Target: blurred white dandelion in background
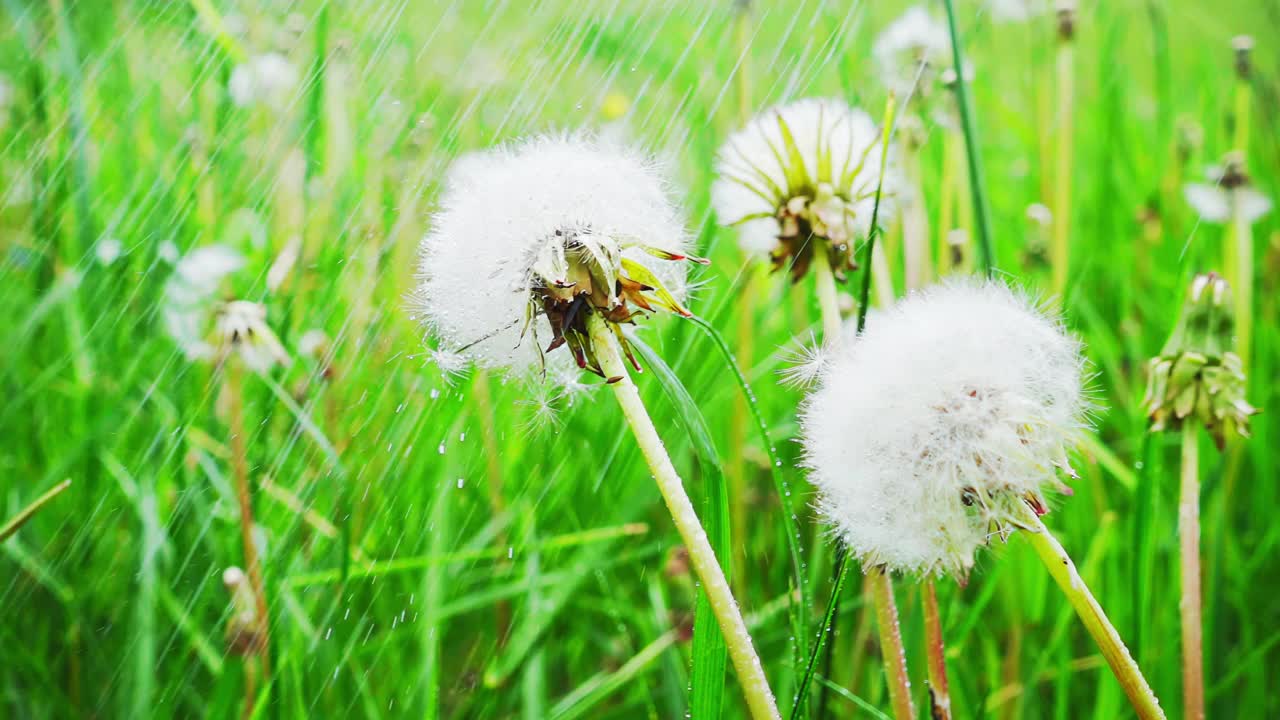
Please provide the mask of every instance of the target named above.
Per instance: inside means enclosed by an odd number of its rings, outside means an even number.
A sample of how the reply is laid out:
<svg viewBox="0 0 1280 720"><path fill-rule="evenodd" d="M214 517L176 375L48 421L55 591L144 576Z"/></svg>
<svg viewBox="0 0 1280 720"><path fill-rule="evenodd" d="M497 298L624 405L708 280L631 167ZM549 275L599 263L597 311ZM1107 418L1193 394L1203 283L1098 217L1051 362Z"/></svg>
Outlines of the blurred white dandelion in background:
<svg viewBox="0 0 1280 720"><path fill-rule="evenodd" d="M260 104L276 110L284 108L293 100L300 81L300 75L295 65L280 53L269 52L251 57L234 68L228 82L228 91L232 100L237 106L245 108Z"/></svg>

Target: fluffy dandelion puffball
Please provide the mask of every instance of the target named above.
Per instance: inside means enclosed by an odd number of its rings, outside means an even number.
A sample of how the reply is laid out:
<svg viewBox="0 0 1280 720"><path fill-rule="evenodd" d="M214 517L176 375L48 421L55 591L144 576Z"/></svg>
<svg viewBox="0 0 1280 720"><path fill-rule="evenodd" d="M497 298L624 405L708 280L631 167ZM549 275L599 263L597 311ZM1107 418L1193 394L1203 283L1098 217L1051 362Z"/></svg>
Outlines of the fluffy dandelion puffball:
<svg viewBox="0 0 1280 720"><path fill-rule="evenodd" d="M868 235L881 167L881 134L871 116L837 99L806 99L766 109L728 138L717 157L717 179L712 188L712 201L721 223L738 227L740 244L748 253L769 253L776 268L789 267L796 280L807 270L815 244L810 239L827 240L836 272L852 267L853 242ZM881 219L889 217L886 200L895 184L891 168L882 200Z"/></svg>
<svg viewBox="0 0 1280 720"><path fill-rule="evenodd" d="M1270 212L1272 205L1271 199L1254 188L1249 177L1244 171L1242 158L1235 153L1228 155L1221 166L1213 166L1207 169L1208 183L1188 183L1183 187L1185 199L1202 220L1209 223L1222 224L1230 221L1237 211L1244 222L1254 223Z"/></svg>
<svg viewBox="0 0 1280 720"><path fill-rule="evenodd" d="M486 367L503 368L517 375L546 374L547 363L571 357L580 367L599 372L585 324L589 315L598 314L614 327L658 309L687 314L681 303L686 289L687 236L677 207L671 200L663 177L647 158L627 148L580 135L539 137L479 155L471 154L448 173L439 209L422 244L419 287L415 297L416 309L443 352ZM554 352L567 344L568 353Z"/></svg>
<svg viewBox="0 0 1280 720"><path fill-rule="evenodd" d="M973 564L975 551L996 536L1003 538L1019 525L1025 502L1038 512L1047 512L1044 490L1067 491L1056 476L1059 469L1070 474L1065 450L1084 427L1087 403L1082 386L1083 362L1078 342L1026 298L1000 283L969 280L930 287L871 317L866 332L835 349L823 368L819 384L802 409L802 433L809 476L820 492L819 508L840 539L867 566L883 565L894 572L965 576Z"/></svg>
<svg viewBox="0 0 1280 720"><path fill-rule="evenodd" d="M916 96L927 95L942 79L943 73L953 65L949 32L945 24L935 18L922 6L914 6L885 28L875 41L872 52L885 86L904 100L914 89Z"/></svg>
<svg viewBox="0 0 1280 720"><path fill-rule="evenodd" d="M249 107L259 103L278 110L286 106L292 99L300 80L298 69L283 55L274 51L251 57L233 69L228 82L228 91L234 104L240 107Z"/></svg>

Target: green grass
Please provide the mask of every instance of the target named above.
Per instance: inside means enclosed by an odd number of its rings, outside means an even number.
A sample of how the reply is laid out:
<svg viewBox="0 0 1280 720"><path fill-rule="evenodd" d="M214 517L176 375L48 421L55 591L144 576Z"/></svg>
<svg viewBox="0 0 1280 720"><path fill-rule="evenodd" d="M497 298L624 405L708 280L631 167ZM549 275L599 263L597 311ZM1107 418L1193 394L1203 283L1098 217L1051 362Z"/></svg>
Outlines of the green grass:
<svg viewBox="0 0 1280 720"><path fill-rule="evenodd" d="M250 11L248 38L210 30L194 8L227 16L231 3L0 0L0 71L15 91L0 120L0 429L0 525L65 478L73 481L0 547L0 717L235 717L244 705L242 659L227 653L223 634L230 611L221 571L243 562L219 372L185 360L163 328L164 245L238 244L252 260L236 292L267 302L270 320L290 349L313 327L333 337L331 378L312 356L245 384L249 457L255 492L271 611L273 684L258 716L679 718L693 701L744 716L731 669L723 689L691 681L720 674L713 633L692 631L697 586L672 558L679 541L617 408L603 391L553 403L553 424L536 425L547 400L493 376L442 377L406 309L417 249L449 160L461 153L550 128L603 125L656 151L677 178L700 254L712 258L690 307L733 347L743 287L756 291L755 356L742 367L767 431L734 448L733 415L748 410L715 339L690 322L660 317L637 332L653 355L637 382L701 513L730 522L721 504L731 457L745 457L747 522L726 529L746 564L732 567L732 581L784 713L789 710L828 596L834 549L808 509L812 491L797 468L796 392L777 383L787 348L819 327L809 284L748 283L732 231L716 228L707 200L715 149L740 120L735 69L749 73L750 108L810 94L842 95L878 116L885 102L869 52L876 31L902 9L873 3L753 2L748 57L739 58L733 2L296 2L301 35L268 31L285 13ZM1143 364L1164 344L1191 272L1216 269L1225 231L1197 221L1176 188L1178 119L1197 122L1205 136L1184 177L1196 180L1231 144L1231 35L1257 35L1250 173L1262 192L1280 198L1276 1L1085 3L1079 25L1071 269L1064 306L1068 325L1086 340L1098 405L1097 440L1082 451L1075 491L1047 519L1131 648L1172 718L1181 716L1176 553L1177 437L1145 434ZM1276 717L1275 668L1280 662L1280 501L1276 377L1280 228L1273 213L1254 228L1258 270L1251 382L1255 437L1222 455L1203 447L1206 682L1210 717ZM957 717L1116 718L1130 713L1117 683L1028 546L1018 541L984 554L968 586L938 585ZM970 1L957 3L958 30L978 71L969 96L980 136L995 262L1001 275L1033 289L1049 286L1024 208L1047 198L1049 158L1040 155L1052 90L1052 21L996 26ZM814 679L836 717L870 718L889 707L876 651L853 644L864 608L853 576L839 612L830 676ZM281 113L237 109L224 92L234 57L282 42L307 84ZM904 579L897 591L917 707L924 705L923 629L918 588ZM266 270L293 233L302 236L302 258L281 290L266 294ZM935 127L922 151L934 222L944 134ZM304 182L280 182L285 147L304 153ZM1160 232L1146 238L1136 216L1146 202L1159 203ZM623 122L606 121L600 108L616 92L631 105ZM106 238L120 239L124 254L104 267L93 251ZM890 222L883 240L900 274L901 236Z"/></svg>

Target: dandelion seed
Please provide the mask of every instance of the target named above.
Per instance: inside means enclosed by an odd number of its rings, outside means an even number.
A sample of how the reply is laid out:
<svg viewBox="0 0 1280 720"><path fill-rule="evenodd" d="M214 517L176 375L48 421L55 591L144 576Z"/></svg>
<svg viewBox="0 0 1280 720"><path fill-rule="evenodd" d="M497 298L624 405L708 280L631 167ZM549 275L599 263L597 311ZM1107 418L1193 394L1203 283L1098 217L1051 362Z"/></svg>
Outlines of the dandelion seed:
<svg viewBox="0 0 1280 720"><path fill-rule="evenodd" d="M801 416L807 468L820 493L819 509L843 541L867 566L884 565L896 572L964 576L973 565L975 551L994 537L1006 538L1021 523L1022 503L1047 512L1046 489L1066 491L1056 477L1055 466L1071 475L1065 452L1084 426L1087 405L1082 389L1082 360L1078 343L1026 299L1000 284L962 281L929 288L876 315L865 334L836 348L822 374L819 387L806 401Z"/></svg>
<svg viewBox="0 0 1280 720"><path fill-rule="evenodd" d="M785 367L779 371L784 385L796 388L807 388L812 386L818 381L829 359L829 348L819 342L811 333L808 342L797 341L792 349L784 356Z"/></svg>
<svg viewBox="0 0 1280 720"><path fill-rule="evenodd" d="M738 226L739 242L747 253L769 253L775 270L787 267L794 281L805 275L817 251L825 251L837 276L854 267L854 242L868 235L881 166L880 133L870 116L837 99L806 99L765 110L728 139L717 155L717 179L712 188L712 200L721 224ZM889 215L882 200L881 217ZM890 177L890 194L897 183Z"/></svg>

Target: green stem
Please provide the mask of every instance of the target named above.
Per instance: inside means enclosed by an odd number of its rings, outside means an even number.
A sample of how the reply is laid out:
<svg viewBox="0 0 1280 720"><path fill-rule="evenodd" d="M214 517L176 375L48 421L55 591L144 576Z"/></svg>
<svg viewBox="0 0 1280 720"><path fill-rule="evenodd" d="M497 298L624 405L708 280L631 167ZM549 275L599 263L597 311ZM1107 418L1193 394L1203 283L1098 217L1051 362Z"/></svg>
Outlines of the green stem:
<svg viewBox="0 0 1280 720"><path fill-rule="evenodd" d="M953 65L957 69L958 79L954 86L964 134L972 198L977 222L977 241L982 265L986 274L990 275L995 266L989 211L985 190L984 176L978 149L978 140L976 124L968 96L967 84L962 76L964 65L952 0L944 0L947 16L953 56Z"/></svg>
<svg viewBox="0 0 1280 720"><path fill-rule="evenodd" d="M1199 441L1196 424L1189 419L1183 424L1181 484L1178 522L1181 560L1181 596L1180 607L1182 628L1184 717L1188 720L1204 720L1204 697L1201 592L1199 505L1199 473L1198 469Z"/></svg>
<svg viewBox="0 0 1280 720"><path fill-rule="evenodd" d="M1234 291L1234 308L1236 335L1236 352L1247 371L1250 363L1253 305L1253 250L1252 227L1249 219L1245 214L1239 191L1229 191L1232 216L1229 258L1234 277L1229 279Z"/></svg>
<svg viewBox="0 0 1280 720"><path fill-rule="evenodd" d="M1057 89L1057 153L1055 159L1054 196L1052 210L1052 289L1056 298L1062 298L1066 288L1069 266L1069 236L1070 228L1073 143L1074 63L1074 48L1073 41L1070 37L1059 40L1056 61Z"/></svg>
<svg viewBox="0 0 1280 720"><path fill-rule="evenodd" d="M824 248L815 248L813 266L815 274L815 287L818 298L823 328L823 342L830 345L838 341L841 333L842 319L839 311L837 290L833 272L830 263L829 255Z"/></svg>
<svg viewBox="0 0 1280 720"><path fill-rule="evenodd" d="M1036 514L1029 507L1022 505L1023 524L1030 531L1025 533L1041 560L1064 593L1098 646L1141 720L1164 720L1165 716L1155 695L1116 630L1086 585L1069 556Z"/></svg>
<svg viewBox="0 0 1280 720"><path fill-rule="evenodd" d="M254 648L260 659L263 687L270 684L269 639L270 624L263 572L252 530L254 523L246 445L243 406L243 366L240 358L232 354L225 364L231 457L240 517L240 527L245 563L254 597L259 636ZM246 696L246 703L250 705L250 698Z"/></svg>
<svg viewBox="0 0 1280 720"><path fill-rule="evenodd" d="M914 720L915 714L910 692L910 683L906 665L905 652L901 636L898 614L894 597L892 580L884 566L867 570L865 577L870 589L875 608L880 639L881 653L885 668L891 703L896 720Z"/></svg>
<svg viewBox="0 0 1280 720"><path fill-rule="evenodd" d="M605 375L611 379L610 385L651 471L689 553L690 559L722 632L752 717L758 720L780 718L772 693L739 608L731 593L728 583L690 500L622 359L615 337L599 314L592 312L587 321L593 349Z"/></svg>

